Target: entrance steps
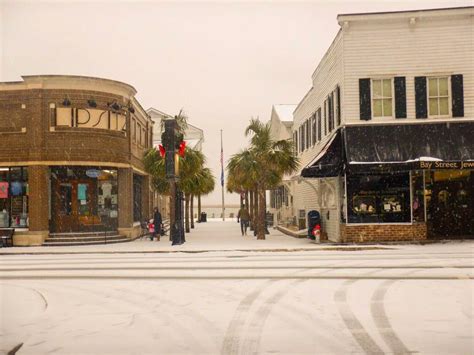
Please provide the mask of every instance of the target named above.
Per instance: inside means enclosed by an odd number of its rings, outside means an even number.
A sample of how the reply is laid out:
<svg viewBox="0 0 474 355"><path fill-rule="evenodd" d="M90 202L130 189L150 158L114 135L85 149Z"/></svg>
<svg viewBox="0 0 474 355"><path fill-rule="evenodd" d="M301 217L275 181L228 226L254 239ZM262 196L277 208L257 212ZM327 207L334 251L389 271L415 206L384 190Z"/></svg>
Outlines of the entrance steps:
<svg viewBox="0 0 474 355"><path fill-rule="evenodd" d="M115 231L109 231L107 232L100 232L78 233L52 233L48 236L42 246L63 246L86 245L108 244L128 242L132 240L126 237L127 236L120 235Z"/></svg>

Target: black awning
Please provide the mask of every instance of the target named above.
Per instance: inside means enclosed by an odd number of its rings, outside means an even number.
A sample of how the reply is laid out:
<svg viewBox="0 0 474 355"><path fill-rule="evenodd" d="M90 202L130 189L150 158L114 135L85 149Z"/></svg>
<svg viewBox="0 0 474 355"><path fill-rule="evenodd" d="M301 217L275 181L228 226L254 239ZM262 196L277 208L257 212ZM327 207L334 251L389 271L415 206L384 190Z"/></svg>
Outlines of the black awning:
<svg viewBox="0 0 474 355"><path fill-rule="evenodd" d="M302 170L301 175L303 177L311 177L315 178L320 177L334 177L339 175L342 173L343 165L343 150L342 145L343 143L341 130L338 130L330 139L317 156Z"/></svg>
<svg viewBox="0 0 474 355"><path fill-rule="evenodd" d="M443 123L415 124L395 125L347 126L344 133L346 160L346 168L350 171L393 170L408 170L420 168L420 162L447 162L458 163L451 166L461 166L461 162L474 160L474 122L445 122Z"/></svg>
<svg viewBox="0 0 474 355"><path fill-rule="evenodd" d="M465 168L472 169L474 160L474 122L442 122L438 123L402 124L383 125L379 124L371 125L349 126L339 129L317 156L301 172L301 177L332 177L340 175L344 170L350 172L364 172L407 171L415 169L460 169Z"/></svg>

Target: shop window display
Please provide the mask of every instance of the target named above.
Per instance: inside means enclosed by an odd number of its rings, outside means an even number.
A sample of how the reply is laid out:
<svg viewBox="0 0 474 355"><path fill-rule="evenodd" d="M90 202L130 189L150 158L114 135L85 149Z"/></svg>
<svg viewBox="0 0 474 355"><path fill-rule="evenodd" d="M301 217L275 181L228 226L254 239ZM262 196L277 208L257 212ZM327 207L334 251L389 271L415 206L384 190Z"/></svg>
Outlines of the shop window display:
<svg viewBox="0 0 474 355"><path fill-rule="evenodd" d="M28 226L28 179L27 168L21 167L14 167L10 168L0 168L0 227L27 228Z"/></svg>
<svg viewBox="0 0 474 355"><path fill-rule="evenodd" d="M103 221L107 221L106 225L114 226L118 225L117 221L118 215L118 197L117 174L115 170L104 171L98 181L98 211L99 215Z"/></svg>
<svg viewBox="0 0 474 355"><path fill-rule="evenodd" d="M410 222L410 200L409 173L404 174L368 175L361 176L357 175L347 177L348 209L348 223L395 223Z"/></svg>
<svg viewBox="0 0 474 355"><path fill-rule="evenodd" d="M97 167L51 167L52 229L56 232L87 232L92 231L115 230L118 226L118 203L117 170L113 169L105 169Z"/></svg>

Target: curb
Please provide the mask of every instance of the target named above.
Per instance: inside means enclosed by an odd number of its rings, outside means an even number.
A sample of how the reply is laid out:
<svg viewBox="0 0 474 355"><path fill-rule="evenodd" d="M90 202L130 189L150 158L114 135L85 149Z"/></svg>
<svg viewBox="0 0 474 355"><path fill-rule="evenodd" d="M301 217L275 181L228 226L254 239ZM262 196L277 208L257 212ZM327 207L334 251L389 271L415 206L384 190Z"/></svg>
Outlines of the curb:
<svg viewBox="0 0 474 355"><path fill-rule="evenodd" d="M275 229L281 232L286 235L296 238L300 239L305 238L307 237L307 233L305 229L304 233L299 231L294 231L281 226L276 226Z"/></svg>

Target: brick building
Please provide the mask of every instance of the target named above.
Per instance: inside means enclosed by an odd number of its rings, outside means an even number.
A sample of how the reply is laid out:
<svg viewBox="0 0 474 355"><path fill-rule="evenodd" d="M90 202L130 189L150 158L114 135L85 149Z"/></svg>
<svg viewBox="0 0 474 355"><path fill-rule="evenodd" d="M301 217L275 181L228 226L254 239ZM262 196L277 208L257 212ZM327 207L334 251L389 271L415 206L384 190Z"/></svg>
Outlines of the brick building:
<svg viewBox="0 0 474 355"><path fill-rule="evenodd" d="M428 10L350 14L339 15L337 19L341 28L312 75L312 86L293 112L293 138L296 153L300 159L300 170L290 178L288 193L294 222L301 229L305 227L305 216L310 209L320 210L324 231L332 241L357 242L393 240L417 240L442 237L474 237L474 139L474 126L473 7Z"/></svg>
<svg viewBox="0 0 474 355"><path fill-rule="evenodd" d="M151 216L151 193L149 176L144 170L142 159L144 151L152 146L153 122L135 98L136 90L128 84L111 80L79 76L46 75L42 76L24 76L23 81L0 83L0 135L2 144L0 150L0 227L15 227L14 245L42 245L48 236L59 234L89 233L105 231L114 231L129 238L138 236L141 221Z"/></svg>

